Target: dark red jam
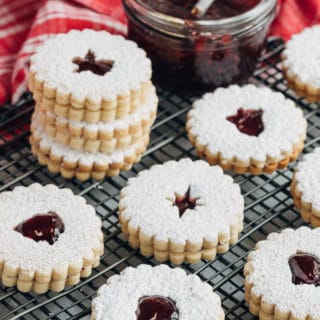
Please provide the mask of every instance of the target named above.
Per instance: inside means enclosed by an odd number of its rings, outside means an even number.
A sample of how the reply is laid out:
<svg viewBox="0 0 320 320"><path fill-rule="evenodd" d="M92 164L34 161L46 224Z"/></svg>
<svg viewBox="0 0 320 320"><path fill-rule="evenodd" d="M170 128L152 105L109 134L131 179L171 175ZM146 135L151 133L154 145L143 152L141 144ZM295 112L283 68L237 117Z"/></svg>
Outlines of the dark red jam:
<svg viewBox="0 0 320 320"><path fill-rule="evenodd" d="M176 200L175 198L174 206L177 206L179 211L180 217L184 214L187 209L194 209L197 205L197 203L196 203L198 199L196 198L192 198L190 195L190 186L184 196L177 196L176 194Z"/></svg>
<svg viewBox="0 0 320 320"><path fill-rule="evenodd" d="M29 219L22 222L16 226L14 230L20 233L24 236L32 239L37 242L40 241L47 241L51 245L55 243L58 239L60 234L64 232L64 224L61 218L56 213L52 212L48 212L47 214L37 214Z"/></svg>
<svg viewBox="0 0 320 320"><path fill-rule="evenodd" d="M179 313L175 303L172 299L164 297L158 296L146 296L139 299L138 306L136 312L137 320L179 320Z"/></svg>
<svg viewBox="0 0 320 320"><path fill-rule="evenodd" d="M306 253L298 253L293 255L289 259L289 263L292 274L292 283L297 285L302 284L311 284L316 286L320 286L320 260L314 255Z"/></svg>
<svg viewBox="0 0 320 320"><path fill-rule="evenodd" d="M138 0L136 1L144 5L143 6L161 13L177 17L184 19L196 19L199 17L193 13L193 9L198 1L199 0L156 0L158 1L150 0ZM241 14L250 10L256 6L262 0L215 0L211 5L207 11L202 15L201 14L201 19L219 19L231 17Z"/></svg>
<svg viewBox="0 0 320 320"><path fill-rule="evenodd" d="M85 56L84 58L80 58L80 57L73 59L73 63L77 65L78 65L78 69L75 71L79 73L83 71L90 71L97 75L103 76L104 75L112 69L113 65L114 62L110 60L97 60L95 59L95 55L90 49Z"/></svg>
<svg viewBox="0 0 320 320"><path fill-rule="evenodd" d="M258 136L264 129L264 127L262 119L263 110L258 110L248 109L246 110L242 108L237 109L237 114L229 116L226 119L234 124L235 124L239 131L245 134L252 136Z"/></svg>
<svg viewBox="0 0 320 320"><path fill-rule="evenodd" d="M227 22L222 26L218 26L216 22L222 22L221 18L234 17L246 12L265 1L259 0L215 0L205 15L198 18L191 13L193 7L197 1L185 0L123 0L128 18L128 37L145 50L152 61L153 71L153 81L162 87L178 93L192 95L210 91L218 87L245 83L254 71L258 58L264 46L269 26L274 15L275 5L270 5L268 10L252 18L250 22L242 22L241 26L236 23ZM179 25L171 24L163 18L155 18L147 12L154 11L183 19ZM147 9L146 13L135 8L132 1ZM211 26L198 24L203 21ZM268 0L272 3L275 0Z"/></svg>

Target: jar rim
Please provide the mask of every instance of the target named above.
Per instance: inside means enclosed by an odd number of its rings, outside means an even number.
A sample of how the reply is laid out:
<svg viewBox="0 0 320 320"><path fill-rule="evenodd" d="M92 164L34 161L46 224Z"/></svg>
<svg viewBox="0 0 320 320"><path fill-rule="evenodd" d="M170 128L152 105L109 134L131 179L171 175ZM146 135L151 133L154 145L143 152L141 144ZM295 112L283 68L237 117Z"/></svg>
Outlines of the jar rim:
<svg viewBox="0 0 320 320"><path fill-rule="evenodd" d="M128 5L129 4L131 8L139 12L143 15L147 14L149 19L164 23L170 24L172 27L183 28L190 24L194 29L201 28L215 29L218 28L228 28L236 27L240 25L249 23L250 21L254 20L258 17L263 18L267 15L275 8L277 4L277 0L263 0L259 3L253 8L243 13L236 16L219 19L214 19L210 20L206 19L200 19L194 20L188 19L184 19L172 16L147 8L135 0L123 0L124 3Z"/></svg>

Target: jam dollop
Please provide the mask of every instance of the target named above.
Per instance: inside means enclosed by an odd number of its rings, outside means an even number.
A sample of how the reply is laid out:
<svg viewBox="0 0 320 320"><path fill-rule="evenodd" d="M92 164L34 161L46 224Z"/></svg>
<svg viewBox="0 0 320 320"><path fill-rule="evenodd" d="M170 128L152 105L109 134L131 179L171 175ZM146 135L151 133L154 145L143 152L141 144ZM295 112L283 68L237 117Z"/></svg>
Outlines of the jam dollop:
<svg viewBox="0 0 320 320"><path fill-rule="evenodd" d="M259 136L259 135L264 129L264 125L262 119L263 110L258 110L238 108L237 113L234 115L228 116L226 119L232 123L235 124L239 131L245 134L252 136Z"/></svg>
<svg viewBox="0 0 320 320"><path fill-rule="evenodd" d="M302 284L311 284L316 286L316 287L320 285L320 261L315 255L307 253L299 252L290 257L288 262L292 273L292 283L297 285Z"/></svg>
<svg viewBox="0 0 320 320"><path fill-rule="evenodd" d="M204 19L219 19L231 17L241 14L250 10L256 6L262 0L215 0L204 14L199 17L193 14L192 10L196 4L200 0L160 0L156 1L152 0L136 0L141 4L149 9L157 11L161 13L177 17L184 19L195 19L199 18Z"/></svg>
<svg viewBox="0 0 320 320"><path fill-rule="evenodd" d="M197 198L192 198L190 194L190 187L189 187L185 195L183 196L176 195L176 200L175 198L174 206L176 206L178 207L180 218L184 214L187 209L194 209L197 205Z"/></svg>
<svg viewBox="0 0 320 320"><path fill-rule="evenodd" d="M75 72L79 73L83 71L90 71L97 75L103 76L104 75L112 69L114 62L111 60L96 60L95 54L90 49L85 56L84 58L79 58L81 57L74 58L72 62L77 65L78 65L78 69Z"/></svg>
<svg viewBox="0 0 320 320"><path fill-rule="evenodd" d="M145 296L140 298L138 302L138 306L136 312L137 320L179 320L179 313L175 302L171 299L166 297L156 296Z"/></svg>
<svg viewBox="0 0 320 320"><path fill-rule="evenodd" d="M37 242L42 241L47 241L51 245L55 243L58 239L60 234L64 232L64 224L62 220L59 215L53 212L49 212L46 214L37 214L26 220L17 225L14 230L20 233L24 236L32 239Z"/></svg>

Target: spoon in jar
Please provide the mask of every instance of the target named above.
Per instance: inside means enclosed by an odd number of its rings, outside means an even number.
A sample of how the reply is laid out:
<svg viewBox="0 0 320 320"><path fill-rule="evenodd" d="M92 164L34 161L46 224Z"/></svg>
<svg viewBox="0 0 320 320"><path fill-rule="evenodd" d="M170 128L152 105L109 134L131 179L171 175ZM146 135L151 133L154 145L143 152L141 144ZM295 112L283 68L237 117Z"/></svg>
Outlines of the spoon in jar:
<svg viewBox="0 0 320 320"><path fill-rule="evenodd" d="M191 12L194 15L198 17L200 17L204 15L212 4L213 4L215 0L199 0L192 9Z"/></svg>

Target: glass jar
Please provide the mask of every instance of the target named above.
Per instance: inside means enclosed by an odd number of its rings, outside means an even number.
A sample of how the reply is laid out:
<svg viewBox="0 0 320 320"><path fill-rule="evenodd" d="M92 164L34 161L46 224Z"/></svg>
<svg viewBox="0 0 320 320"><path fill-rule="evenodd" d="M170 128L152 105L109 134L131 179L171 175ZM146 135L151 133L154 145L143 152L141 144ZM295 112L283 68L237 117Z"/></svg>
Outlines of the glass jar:
<svg viewBox="0 0 320 320"><path fill-rule="evenodd" d="M277 0L262 0L252 9L244 13L231 17L214 20L197 20L183 19L158 12L148 7L138 0L123 0L124 5L128 20L128 37L141 47L145 49L153 64L154 81L164 87L173 91L193 94L197 94L234 83L245 83L254 70L259 56L264 47L269 27L275 13Z"/></svg>

